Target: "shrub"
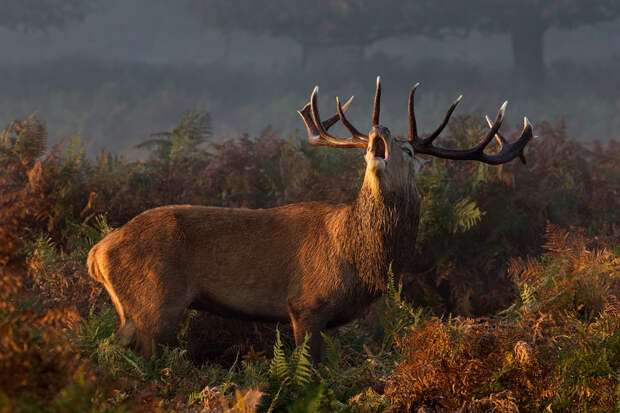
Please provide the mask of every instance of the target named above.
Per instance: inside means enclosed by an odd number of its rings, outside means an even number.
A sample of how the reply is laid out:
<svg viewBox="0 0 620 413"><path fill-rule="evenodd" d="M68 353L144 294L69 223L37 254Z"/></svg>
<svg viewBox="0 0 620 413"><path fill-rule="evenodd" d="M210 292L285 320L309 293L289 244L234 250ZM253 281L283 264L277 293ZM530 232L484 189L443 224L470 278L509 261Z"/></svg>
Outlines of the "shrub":
<svg viewBox="0 0 620 413"><path fill-rule="evenodd" d="M418 329L413 328L398 345L405 358L395 369L388 381L386 396L396 408L410 409L424 406L452 411L460 408L473 412L483 401L488 405L491 400L502 401L500 411L541 411L547 408L557 411L612 411L620 402L616 390L620 384L620 345L620 308L617 294L620 289L620 257L605 247L590 248L591 240L584 236L583 229L570 232L548 224L543 255L528 261L514 259L509 269L520 293L519 299L500 318L475 320L458 318L449 320L433 319Z"/></svg>

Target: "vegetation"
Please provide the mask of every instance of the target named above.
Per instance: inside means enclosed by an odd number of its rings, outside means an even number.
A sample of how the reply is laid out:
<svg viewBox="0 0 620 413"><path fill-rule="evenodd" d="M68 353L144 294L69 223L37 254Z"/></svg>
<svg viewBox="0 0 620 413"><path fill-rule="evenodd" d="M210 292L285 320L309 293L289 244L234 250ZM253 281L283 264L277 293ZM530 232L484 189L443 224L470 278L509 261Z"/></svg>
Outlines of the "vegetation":
<svg viewBox="0 0 620 413"><path fill-rule="evenodd" d="M80 137L70 137L47 152L46 126L35 117L12 122L0 137L0 411L194 411L249 412L254 411L335 412L421 411L425 412L620 411L620 195L620 146L612 141L604 148L593 144L590 148L569 139L564 125L542 124L526 155L529 164L510 163L499 168L429 158L418 176L418 189L422 198L422 218L412 274L390 274L388 292L363 317L324 336L327 358L320 366L310 364L307 344L293 349L289 326L241 322L189 311L179 330L179 345L146 362L114 336L115 316L105 291L88 277L84 262L90 246L143 210L161 204L187 203L229 206L266 207L306 200L349 201L360 185L361 152L311 147L297 138L282 139L269 127L257 138L212 142L207 114L190 110L170 133L159 134L143 146L151 151L147 161L130 161L103 151L93 160L87 158ZM444 145L466 146L478 137L483 125L470 117L455 119Z"/></svg>

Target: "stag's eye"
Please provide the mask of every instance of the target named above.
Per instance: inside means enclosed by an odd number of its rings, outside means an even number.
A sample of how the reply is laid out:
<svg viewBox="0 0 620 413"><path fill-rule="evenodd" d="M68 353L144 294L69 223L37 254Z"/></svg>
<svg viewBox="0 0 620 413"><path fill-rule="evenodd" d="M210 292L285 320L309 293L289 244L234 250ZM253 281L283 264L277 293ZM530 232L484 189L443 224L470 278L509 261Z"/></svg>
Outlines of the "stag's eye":
<svg viewBox="0 0 620 413"><path fill-rule="evenodd" d="M413 154L410 148L404 147L402 148L404 153L408 155L409 157L413 157Z"/></svg>

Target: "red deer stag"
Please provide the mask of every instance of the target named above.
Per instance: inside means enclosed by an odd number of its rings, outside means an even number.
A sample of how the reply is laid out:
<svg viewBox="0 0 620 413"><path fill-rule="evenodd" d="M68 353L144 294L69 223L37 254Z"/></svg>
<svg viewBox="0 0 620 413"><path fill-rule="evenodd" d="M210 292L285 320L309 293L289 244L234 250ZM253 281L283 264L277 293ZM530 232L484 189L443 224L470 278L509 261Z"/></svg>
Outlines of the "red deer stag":
<svg viewBox="0 0 620 413"><path fill-rule="evenodd" d="M337 115L324 122L320 118L317 103L318 86L314 89L309 103L297 113L304 119L311 145L345 148L365 148L366 169L363 183L356 200L350 204L336 205L318 202L306 202L268 209L252 209L181 205L159 207L145 211L95 245L89 253L88 264L90 276L104 284L119 317L118 335L127 342L136 341L138 351L148 359L152 354L152 343L169 344L174 342L177 328L185 309L192 308L251 319L291 322L297 345L309 332L312 357L318 361L321 356L321 330L350 321L384 291L389 264L393 262L397 269L411 256L419 219L419 201L415 185L414 154L418 153L456 160L475 160L491 164L505 163L519 156L523 160L523 149L532 137L532 129L526 118L520 139L509 144L499 132L506 104L502 106L489 131L478 145L466 150L441 148L432 144L446 125L460 98L454 102L436 131L424 138L419 138L414 113L414 85L409 96L409 140L395 140L387 128L379 124L381 86L378 77L371 128L367 136L361 133L344 117L344 108L337 98ZM342 139L328 134L327 130L339 119L352 136ZM495 155L483 152L494 136L500 144L500 150Z"/></svg>

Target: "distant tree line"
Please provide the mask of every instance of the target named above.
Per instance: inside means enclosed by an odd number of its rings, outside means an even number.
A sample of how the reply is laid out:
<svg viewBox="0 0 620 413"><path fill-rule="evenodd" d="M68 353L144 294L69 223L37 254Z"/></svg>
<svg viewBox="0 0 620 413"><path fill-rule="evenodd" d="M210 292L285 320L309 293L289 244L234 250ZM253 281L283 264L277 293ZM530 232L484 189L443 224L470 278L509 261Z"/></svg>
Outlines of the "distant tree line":
<svg viewBox="0 0 620 413"><path fill-rule="evenodd" d="M301 45L302 53L301 65L306 66L312 49L340 46L356 47L361 55L365 47L380 39L421 35L433 37L454 36L467 36L473 31L484 33L506 33L510 36L514 68L515 85L540 85L545 78L544 53L544 35L551 28L572 28L615 19L620 16L620 2L613 0L386 0L380 2L371 0L317 0L310 2L298 0L265 0L257 3L251 0L190 0L190 8L205 23L226 34L239 29L256 33L290 37Z"/></svg>
<svg viewBox="0 0 620 413"><path fill-rule="evenodd" d="M551 28L572 28L620 18L620 2L616 0L386 0L315 0L311 2L299 0L265 0L258 2L251 0L187 0L180 5L188 5L190 12L203 22L226 35L238 30L293 38L301 47L301 63L305 68L318 49L336 47L349 47L357 51L362 62L365 47L379 40L389 38L404 38L416 35L433 37L456 36L467 36L473 31L484 33L507 33L510 37L514 68L515 85L540 85L545 78L544 53L544 35ZM62 28L71 22L78 21L104 3L100 0L0 0L0 26L11 30L32 31ZM180 7L179 1L163 0L170 3L170 7Z"/></svg>

